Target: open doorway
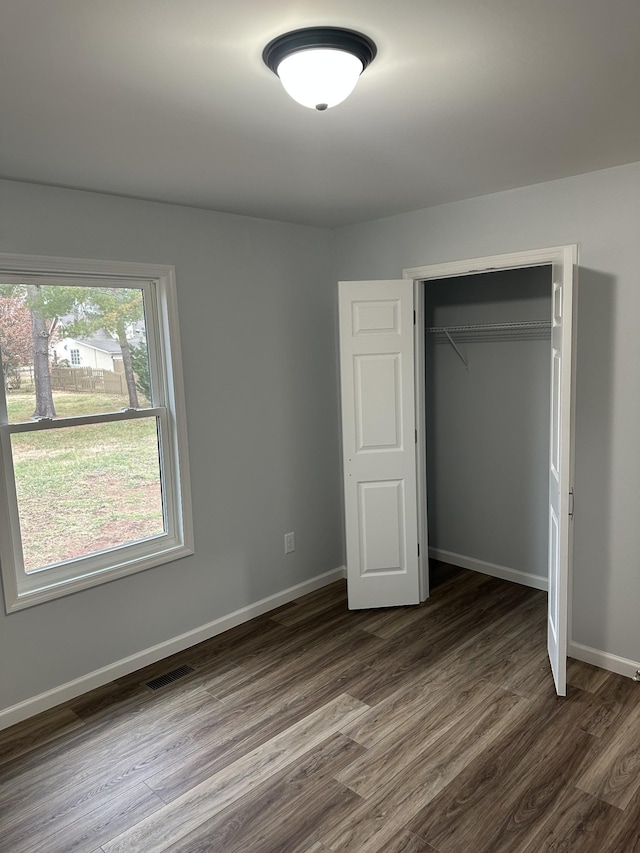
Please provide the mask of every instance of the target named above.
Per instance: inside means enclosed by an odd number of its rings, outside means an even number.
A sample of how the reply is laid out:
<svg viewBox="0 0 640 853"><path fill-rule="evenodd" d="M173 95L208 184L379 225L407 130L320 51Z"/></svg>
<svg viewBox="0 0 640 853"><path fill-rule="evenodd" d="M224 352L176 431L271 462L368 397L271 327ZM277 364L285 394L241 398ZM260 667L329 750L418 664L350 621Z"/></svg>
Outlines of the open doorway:
<svg viewBox="0 0 640 853"><path fill-rule="evenodd" d="M428 281L424 286L426 463L429 558L540 589L548 590L548 479L550 402L551 270L550 264Z"/></svg>
<svg viewBox="0 0 640 853"><path fill-rule="evenodd" d="M420 267L404 270L404 278L413 280L416 321L414 331L416 376L416 465L418 472L417 492L419 541L423 543L418 558L421 601L429 594L426 451L425 361L426 343L425 300L427 283L442 279L453 280L462 276L481 281L480 276L497 272L526 270L543 267L551 268L549 408L549 440L546 472L548 477L547 524L547 553L548 615L547 648L558 695L566 695L566 663L568 639L570 632L570 591L573 536L573 493L575 381L575 342L574 327L577 305L574 274L577 266L577 245L568 245ZM454 344L455 351L464 358L459 348ZM505 503L511 496L502 494ZM454 343L449 331L448 343Z"/></svg>
<svg viewBox="0 0 640 853"><path fill-rule="evenodd" d="M428 597L428 544L426 455L424 282L527 267L551 266L549 452L546 469L548 476L548 651L558 695L566 695L566 658L569 627L569 580L571 560L573 435L572 431L573 387L573 278L577 255L577 246L562 246L404 270L403 280L367 281L343 281L339 283L340 356L347 580L350 609L412 605Z"/></svg>

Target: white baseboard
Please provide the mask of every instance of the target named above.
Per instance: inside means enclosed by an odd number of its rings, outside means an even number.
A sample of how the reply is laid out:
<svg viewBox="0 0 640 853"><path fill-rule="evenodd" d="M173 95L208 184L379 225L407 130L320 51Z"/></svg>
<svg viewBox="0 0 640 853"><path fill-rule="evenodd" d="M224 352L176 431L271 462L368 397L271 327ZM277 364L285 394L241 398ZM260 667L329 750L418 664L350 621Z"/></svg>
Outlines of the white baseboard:
<svg viewBox="0 0 640 853"><path fill-rule="evenodd" d="M428 547L429 557L464 568L530 587L547 591L549 586L546 578L506 567L436 548Z"/></svg>
<svg viewBox="0 0 640 853"><path fill-rule="evenodd" d="M327 585L345 577L346 568L341 566L336 569L296 585L183 634L127 657L38 695L0 711L0 730L4 729L80 695L188 648Z"/></svg>
<svg viewBox="0 0 640 853"><path fill-rule="evenodd" d="M569 645L568 653L570 657L599 667L612 672L625 676L633 677L640 668L640 661L635 661L621 657L572 641Z"/></svg>
<svg viewBox="0 0 640 853"><path fill-rule="evenodd" d="M535 588L544 590L548 589L547 579L529 573L525 573L505 567L467 557L440 549L429 548L429 556L448 563ZM610 653L571 641L568 650L568 656L624 676L633 677L640 668L640 662L620 657Z"/></svg>

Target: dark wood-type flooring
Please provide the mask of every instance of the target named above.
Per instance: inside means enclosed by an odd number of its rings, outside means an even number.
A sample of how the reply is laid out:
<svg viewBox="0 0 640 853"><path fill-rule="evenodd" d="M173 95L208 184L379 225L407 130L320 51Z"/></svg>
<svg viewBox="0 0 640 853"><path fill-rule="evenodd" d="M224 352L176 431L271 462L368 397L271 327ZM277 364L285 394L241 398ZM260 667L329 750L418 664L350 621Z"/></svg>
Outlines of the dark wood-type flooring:
<svg viewBox="0 0 640 853"><path fill-rule="evenodd" d="M640 686L633 681L575 661L569 661L569 696L557 700L546 658L545 594L468 571L450 572L422 607L348 612L343 583L334 584L151 667L78 698L0 734L0 850L4 853L198 853L202 852L371 853L631 853L640 851ZM141 683L185 663L196 672L153 693Z"/></svg>

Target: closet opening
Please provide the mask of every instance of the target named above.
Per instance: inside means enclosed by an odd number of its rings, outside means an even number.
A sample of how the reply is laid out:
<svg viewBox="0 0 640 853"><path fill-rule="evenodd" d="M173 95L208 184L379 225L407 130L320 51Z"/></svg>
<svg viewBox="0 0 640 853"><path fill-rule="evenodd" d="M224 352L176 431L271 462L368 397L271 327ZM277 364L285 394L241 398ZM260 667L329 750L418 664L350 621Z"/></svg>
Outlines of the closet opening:
<svg viewBox="0 0 640 853"><path fill-rule="evenodd" d="M549 491L552 270L548 264L424 281L423 286L423 390L424 444L419 479L423 479L424 500L422 526L426 526L429 559L544 590L548 590L549 538Z"/></svg>
<svg viewBox="0 0 640 853"><path fill-rule="evenodd" d="M451 561L534 586L547 584L547 650L558 695L566 695L566 662L570 620L573 502L574 315L574 273L577 266L576 244L404 269L402 280L340 281L338 289L347 583L350 609L407 606L428 598L428 546ZM540 346L547 352L545 363L531 362L524 355ZM537 508L547 479L545 511ZM433 390L438 404L424 402ZM432 462L427 469L427 442Z"/></svg>

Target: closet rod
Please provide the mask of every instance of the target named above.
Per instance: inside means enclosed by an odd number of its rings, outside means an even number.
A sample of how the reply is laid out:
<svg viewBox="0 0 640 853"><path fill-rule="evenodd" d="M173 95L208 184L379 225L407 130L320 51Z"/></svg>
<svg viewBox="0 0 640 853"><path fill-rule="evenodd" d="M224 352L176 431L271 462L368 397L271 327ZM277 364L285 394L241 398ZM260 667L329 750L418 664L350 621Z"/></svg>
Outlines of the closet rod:
<svg viewBox="0 0 640 853"><path fill-rule="evenodd" d="M452 338L452 333L462 335L467 341L489 339L500 340L502 334L508 341L513 333L521 333L523 338L531 339L539 336L535 332L548 331L551 327L551 321L526 321L522 322L513 322L482 324L474 324L451 326L429 327L426 331L430 333L436 333L444 335L468 371L470 365Z"/></svg>
<svg viewBox="0 0 640 853"><path fill-rule="evenodd" d="M427 328L427 332L432 333L455 333L469 331L515 331L533 329L551 329L551 321L528 321L526 322L516 322L481 324L475 324L451 326L431 327Z"/></svg>

